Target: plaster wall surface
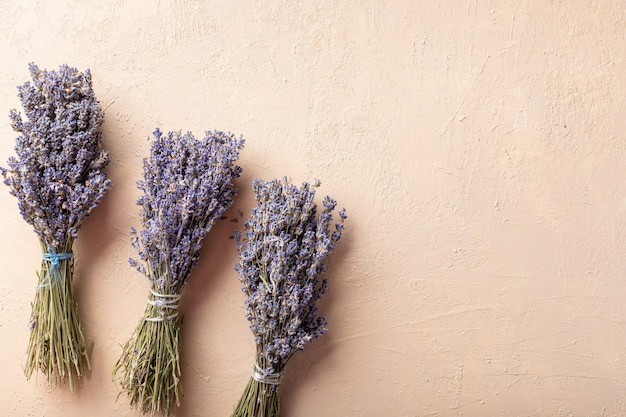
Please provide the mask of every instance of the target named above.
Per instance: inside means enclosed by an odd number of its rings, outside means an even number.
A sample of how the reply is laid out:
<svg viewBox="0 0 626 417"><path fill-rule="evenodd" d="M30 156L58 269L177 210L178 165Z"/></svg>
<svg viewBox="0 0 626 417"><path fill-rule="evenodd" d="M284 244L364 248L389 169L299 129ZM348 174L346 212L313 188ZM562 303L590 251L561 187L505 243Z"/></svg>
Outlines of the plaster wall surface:
<svg viewBox="0 0 626 417"><path fill-rule="evenodd" d="M227 130L246 137L239 197L227 216L235 219L240 209L246 218L254 204L250 186L253 178L291 177L296 182L321 178L320 198L327 193L348 209L347 229L329 264L330 291L320 308L329 321L329 331L290 361L282 386L284 417L343 416L626 416L626 107L626 8L623 1L306 1L66 1L0 1L0 163L13 154L14 137L8 118L10 108L20 108L15 86L28 80L29 61L51 70L64 63L92 70L95 91L106 111L103 143L113 157L108 171L115 187L83 226L75 248L78 261L76 291L87 337L94 341L91 378L76 392L48 388L44 377L26 382L22 372L40 253L35 233L20 218L15 199L0 188L0 357L0 414L10 416L136 416L111 381L111 369L144 310L149 284L126 263L133 252L127 231L138 226L137 181L153 130ZM253 368L254 343L244 317L243 297L233 267L238 255L230 235L243 222L220 222L205 240L201 261L181 299L183 380L185 395L176 416L229 416Z"/></svg>

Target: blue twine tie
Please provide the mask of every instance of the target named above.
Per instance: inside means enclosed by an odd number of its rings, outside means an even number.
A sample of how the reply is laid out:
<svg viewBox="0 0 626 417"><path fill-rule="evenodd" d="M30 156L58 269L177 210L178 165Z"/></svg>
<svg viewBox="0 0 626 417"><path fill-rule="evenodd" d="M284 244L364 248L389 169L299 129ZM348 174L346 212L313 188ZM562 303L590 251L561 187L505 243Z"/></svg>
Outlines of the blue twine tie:
<svg viewBox="0 0 626 417"><path fill-rule="evenodd" d="M62 253L57 253L55 248L49 248L49 252L42 253L42 257L44 261L50 262L51 266L49 273L50 281L52 281L53 277L58 271L59 260L68 260L72 258L73 254L72 252ZM62 275L58 274L60 280L62 280Z"/></svg>

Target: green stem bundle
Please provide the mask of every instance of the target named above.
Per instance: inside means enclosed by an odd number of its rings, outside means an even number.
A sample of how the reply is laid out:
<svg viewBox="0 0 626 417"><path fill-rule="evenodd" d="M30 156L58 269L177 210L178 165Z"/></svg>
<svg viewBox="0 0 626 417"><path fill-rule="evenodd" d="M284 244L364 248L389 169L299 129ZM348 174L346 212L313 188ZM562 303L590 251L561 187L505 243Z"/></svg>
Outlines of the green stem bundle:
<svg viewBox="0 0 626 417"><path fill-rule="evenodd" d="M271 383L261 382L265 379L258 374L257 364L262 367L265 360L263 356L257 353L255 368L237 405L231 417L280 417L280 403L279 388L280 372L269 378L275 380Z"/></svg>
<svg viewBox="0 0 626 417"><path fill-rule="evenodd" d="M123 347L123 351L113 370L113 379L118 381L121 387L120 394L125 393L129 398L131 406L139 408L142 413L154 413L160 410L166 417L173 412L175 406L179 406L182 393L181 376L179 356L180 325L181 321L177 315L171 313L171 307L160 305L156 296L151 292L150 298L145 310L144 318L138 324L132 337ZM177 294L164 294L173 296Z"/></svg>
<svg viewBox="0 0 626 417"><path fill-rule="evenodd" d="M27 351L27 359L24 371L28 380L36 369L40 369L46 375L50 385L55 384L61 386L67 381L72 391L75 387L90 370L89 354L79 317L77 304L74 298L72 286L74 268L73 257L68 259L60 259L54 264L46 260L42 261L41 270L38 274L38 284L32 309L30 326L31 330L29 343ZM61 253L70 253L73 241L71 238L64 247L56 249ZM41 250L45 253L50 251L43 242Z"/></svg>
<svg viewBox="0 0 626 417"><path fill-rule="evenodd" d="M280 400L278 392L275 386L262 383L256 380L251 377L231 417L276 417L280 416Z"/></svg>

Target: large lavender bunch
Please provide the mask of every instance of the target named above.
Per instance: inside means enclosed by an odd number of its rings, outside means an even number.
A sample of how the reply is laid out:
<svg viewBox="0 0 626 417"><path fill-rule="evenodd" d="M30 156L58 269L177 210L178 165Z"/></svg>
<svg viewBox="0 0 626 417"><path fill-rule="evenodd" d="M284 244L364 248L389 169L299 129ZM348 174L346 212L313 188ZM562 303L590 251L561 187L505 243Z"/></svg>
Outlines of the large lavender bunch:
<svg viewBox="0 0 626 417"><path fill-rule="evenodd" d="M143 194L136 203L141 206L142 231L131 230L132 243L139 253L139 260L129 259L131 265L148 278L152 284L144 316L126 345L113 371L123 390L129 397L131 405L139 407L143 413L161 410L166 416L172 411L182 392L180 381L178 300L193 268L197 265L203 238L226 209L230 206L237 191L233 181L243 170L234 164L245 141L230 134L218 131L206 132L204 139L197 139L190 133L171 132L166 135L156 129L150 157L144 161L143 178L137 185Z"/></svg>
<svg viewBox="0 0 626 417"><path fill-rule="evenodd" d="M72 291L73 265L72 246L81 224L102 199L112 185L103 172L110 159L108 154L101 146L101 126L104 115L92 89L90 70L82 72L66 65L60 66L58 71L41 70L33 63L29 67L32 80L17 88L26 119L14 109L9 114L14 131L19 132L15 149L18 156L8 158L8 168L0 168L6 183L17 198L20 211L24 219L32 225L41 242L43 258L35 300L32 305L31 332L25 374L29 379L34 369L39 368L47 375L49 381L62 384L67 377L71 389L90 368L87 350Z"/></svg>
<svg viewBox="0 0 626 417"><path fill-rule="evenodd" d="M278 386L285 366L295 351L304 349L305 345L323 334L326 329L326 320L318 314L316 303L324 294L327 287L326 279L319 279L326 271L326 259L341 237L346 214L344 209L338 212L339 220L335 224L332 213L336 206L336 201L328 196L324 198L322 212L316 217L317 206L314 202L315 190L319 185L318 181L312 184L304 183L299 188L284 179L265 182L257 179L253 183L253 189L258 205L245 225L245 233L236 232L235 236L241 260L235 266L246 297L246 316L255 339L257 350L253 373L232 417L278 417L280 413L280 400L278 394Z"/></svg>

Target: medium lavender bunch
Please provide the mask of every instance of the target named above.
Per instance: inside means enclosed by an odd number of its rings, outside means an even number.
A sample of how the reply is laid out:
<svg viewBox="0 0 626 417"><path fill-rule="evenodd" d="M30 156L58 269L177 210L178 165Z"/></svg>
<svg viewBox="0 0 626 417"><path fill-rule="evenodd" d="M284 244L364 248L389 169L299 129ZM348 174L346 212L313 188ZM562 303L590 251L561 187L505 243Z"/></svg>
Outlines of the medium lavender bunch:
<svg viewBox="0 0 626 417"><path fill-rule="evenodd" d="M198 262L203 239L216 221L231 204L237 192L234 181L243 171L235 163L244 144L243 139L227 133L217 131L207 132L203 139L197 139L190 133L170 132L164 135L158 128L154 134L150 157L144 161L143 179L138 182L138 187L143 193L136 203L141 206L142 231L131 230L132 244L138 252L139 260L129 259L130 264L149 279L152 285L144 316L131 338L125 345L121 356L114 367L113 376L119 381L122 391L128 395L131 405L138 407L145 413L159 410L168 416L179 402L182 391L180 382L178 301L191 272Z"/></svg>
<svg viewBox="0 0 626 417"><path fill-rule="evenodd" d="M326 319L318 314L316 303L325 293L327 286L326 278L319 280L326 273L326 260L341 237L346 217L345 208L338 212L339 219L335 223L332 214L336 207L336 201L328 196L324 198L322 212L317 216L317 206L314 202L315 190L320 184L318 180L312 184L304 183L299 188L284 179L265 182L257 179L253 183L253 189L258 205L244 227L245 233L235 232L240 261L235 266L245 295L246 316L255 339L257 349L253 373L232 417L278 417L280 413L280 399L278 395L278 386L285 366L296 350L303 350L306 344L323 334L326 329Z"/></svg>
<svg viewBox="0 0 626 417"><path fill-rule="evenodd" d="M73 269L72 247L82 223L103 198L112 185L104 171L110 159L108 154L101 146L101 126L104 114L93 92L90 70L82 72L66 65L60 66L58 71L45 71L30 63L29 68L32 80L17 88L26 119L14 109L9 114L14 132L18 132L15 149L17 156L8 158L8 168L0 168L6 184L17 199L19 209L26 222L32 225L40 240L43 258L35 300L32 305L31 330L25 373L28 379L36 368L42 369L52 385L53 380L60 385L67 379L71 389L91 367L72 289Z"/></svg>

